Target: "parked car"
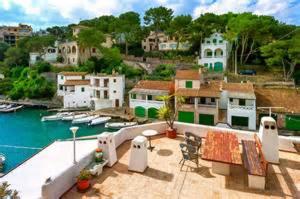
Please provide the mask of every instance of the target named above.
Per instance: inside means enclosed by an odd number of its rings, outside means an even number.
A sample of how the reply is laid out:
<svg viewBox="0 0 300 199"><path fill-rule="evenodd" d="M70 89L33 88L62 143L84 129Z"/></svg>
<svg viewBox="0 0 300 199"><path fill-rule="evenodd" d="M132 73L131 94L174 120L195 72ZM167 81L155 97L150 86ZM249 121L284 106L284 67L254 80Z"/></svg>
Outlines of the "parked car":
<svg viewBox="0 0 300 199"><path fill-rule="evenodd" d="M256 71L254 70L242 70L238 73L241 75L256 75Z"/></svg>

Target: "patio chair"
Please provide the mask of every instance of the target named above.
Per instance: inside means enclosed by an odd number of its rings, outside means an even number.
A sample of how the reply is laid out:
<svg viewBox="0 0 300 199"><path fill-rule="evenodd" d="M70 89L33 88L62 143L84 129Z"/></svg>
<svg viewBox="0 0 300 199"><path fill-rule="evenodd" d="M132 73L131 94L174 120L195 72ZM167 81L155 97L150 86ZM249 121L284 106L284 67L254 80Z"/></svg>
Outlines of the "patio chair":
<svg viewBox="0 0 300 199"><path fill-rule="evenodd" d="M180 143L181 153L182 151L182 156L183 156L180 162L178 163L181 164L182 162L181 168L181 170L183 166L185 162L186 161L190 161L194 162L197 166L198 168L199 163L198 158L199 160L199 154L198 156L197 148L191 145L186 144L184 143Z"/></svg>
<svg viewBox="0 0 300 199"><path fill-rule="evenodd" d="M202 138L193 134L189 132L186 132L185 135L185 142L189 145L191 145L197 148L197 150L198 152L201 147L202 142Z"/></svg>

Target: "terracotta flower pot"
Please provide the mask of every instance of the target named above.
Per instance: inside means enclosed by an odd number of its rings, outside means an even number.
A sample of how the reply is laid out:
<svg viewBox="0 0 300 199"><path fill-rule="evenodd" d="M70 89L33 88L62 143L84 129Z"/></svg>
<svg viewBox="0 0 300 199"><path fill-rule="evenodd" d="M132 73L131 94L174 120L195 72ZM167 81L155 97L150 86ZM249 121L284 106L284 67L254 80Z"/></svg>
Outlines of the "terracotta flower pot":
<svg viewBox="0 0 300 199"><path fill-rule="evenodd" d="M84 192L85 191L89 188L90 184L90 181L88 180L78 180L77 183L77 187L78 191Z"/></svg>
<svg viewBox="0 0 300 199"><path fill-rule="evenodd" d="M175 139L177 136L176 129L172 129L168 128L170 129L166 129L166 135L168 138Z"/></svg>

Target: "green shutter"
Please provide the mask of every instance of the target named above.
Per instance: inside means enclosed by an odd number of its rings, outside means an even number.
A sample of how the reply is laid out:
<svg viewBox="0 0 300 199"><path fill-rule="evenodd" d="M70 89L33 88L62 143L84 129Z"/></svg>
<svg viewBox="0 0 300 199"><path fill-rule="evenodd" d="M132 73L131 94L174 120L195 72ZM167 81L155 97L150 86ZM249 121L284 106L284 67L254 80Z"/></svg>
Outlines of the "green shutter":
<svg viewBox="0 0 300 199"><path fill-rule="evenodd" d="M158 118L158 114L157 116L158 112L158 109L154 108L149 108L148 111L148 118L157 119Z"/></svg>
<svg viewBox="0 0 300 199"><path fill-rule="evenodd" d="M223 63L221 62L216 62L214 65L214 71L217 72L222 72L223 70Z"/></svg>
<svg viewBox="0 0 300 199"><path fill-rule="evenodd" d="M190 123L194 123L194 112L189 112L179 111L178 114L178 121L181 122Z"/></svg>
<svg viewBox="0 0 300 199"><path fill-rule="evenodd" d="M286 129L296 131L300 131L300 116L286 115L285 124L286 122Z"/></svg>
<svg viewBox="0 0 300 199"><path fill-rule="evenodd" d="M136 94L131 94L131 99L136 99Z"/></svg>
<svg viewBox="0 0 300 199"><path fill-rule="evenodd" d="M193 88L193 82L191 81L186 81L185 87L188 88Z"/></svg>
<svg viewBox="0 0 300 199"><path fill-rule="evenodd" d="M145 108L139 106L135 108L135 116L138 117L145 117L146 113L145 115L146 111Z"/></svg>
<svg viewBox="0 0 300 199"><path fill-rule="evenodd" d="M214 115L208 114L199 114L199 124L208 125L213 126L214 124Z"/></svg>
<svg viewBox="0 0 300 199"><path fill-rule="evenodd" d="M241 126L248 127L248 122L249 118L248 117L244 117L232 116L232 126Z"/></svg>

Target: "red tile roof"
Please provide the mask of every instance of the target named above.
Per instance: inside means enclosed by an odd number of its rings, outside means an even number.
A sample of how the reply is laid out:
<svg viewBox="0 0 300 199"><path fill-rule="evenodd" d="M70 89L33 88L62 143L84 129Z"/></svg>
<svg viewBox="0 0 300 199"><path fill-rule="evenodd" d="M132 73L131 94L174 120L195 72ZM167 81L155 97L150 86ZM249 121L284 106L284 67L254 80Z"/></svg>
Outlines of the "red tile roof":
<svg viewBox="0 0 300 199"><path fill-rule="evenodd" d="M68 71L64 71L66 72L62 72L58 73L61 75L68 76L83 76L89 74L86 72L78 72Z"/></svg>
<svg viewBox="0 0 300 199"><path fill-rule="evenodd" d="M174 83L171 81L162 81L146 80L141 80L133 87L139 89L144 89L159 90L163 90L172 91L174 86Z"/></svg>
<svg viewBox="0 0 300 199"><path fill-rule="evenodd" d="M198 70L178 70L177 69L175 78L178 79L194 80L200 80L200 74Z"/></svg>
<svg viewBox="0 0 300 199"><path fill-rule="evenodd" d="M181 96L200 97L215 97L219 98L220 97L221 89L220 91L221 85L222 84L218 81L211 81L206 84L202 84L200 85L200 89L191 89L181 88L177 89L176 94L177 95Z"/></svg>
<svg viewBox="0 0 300 199"><path fill-rule="evenodd" d="M254 91L253 84L249 82L247 83L226 83L224 82L222 86L223 90L225 90L233 92L240 92L251 93L249 92L253 93Z"/></svg>
<svg viewBox="0 0 300 199"><path fill-rule="evenodd" d="M90 80L66 80L64 84L66 86L81 85L89 85L90 84Z"/></svg>

